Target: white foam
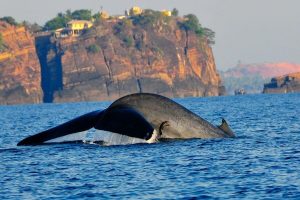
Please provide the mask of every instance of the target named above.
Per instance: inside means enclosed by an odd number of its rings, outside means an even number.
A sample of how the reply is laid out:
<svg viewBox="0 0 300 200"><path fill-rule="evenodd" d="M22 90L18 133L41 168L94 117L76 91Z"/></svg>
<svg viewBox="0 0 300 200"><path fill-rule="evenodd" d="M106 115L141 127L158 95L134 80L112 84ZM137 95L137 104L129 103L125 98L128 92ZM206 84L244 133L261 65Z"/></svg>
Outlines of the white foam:
<svg viewBox="0 0 300 200"><path fill-rule="evenodd" d="M100 130L95 130L94 135L93 141L96 142L100 142L98 141L104 142L104 145L123 145L132 144L143 143L147 143L147 140L142 139L128 136L112 132Z"/></svg>
<svg viewBox="0 0 300 200"><path fill-rule="evenodd" d="M147 143L154 143L158 142L158 134L156 130L154 128L153 134L152 132L151 138L147 140Z"/></svg>
<svg viewBox="0 0 300 200"><path fill-rule="evenodd" d="M130 144L147 143L154 143L158 141L157 138L158 135L156 130L154 130L152 135L150 139L147 140L128 136L108 131L93 129L88 130L90 131L78 132L80 133L75 133L60 137L49 140L43 143L59 143L77 141L81 141L88 144L97 144L101 143L108 146L111 145L126 145Z"/></svg>

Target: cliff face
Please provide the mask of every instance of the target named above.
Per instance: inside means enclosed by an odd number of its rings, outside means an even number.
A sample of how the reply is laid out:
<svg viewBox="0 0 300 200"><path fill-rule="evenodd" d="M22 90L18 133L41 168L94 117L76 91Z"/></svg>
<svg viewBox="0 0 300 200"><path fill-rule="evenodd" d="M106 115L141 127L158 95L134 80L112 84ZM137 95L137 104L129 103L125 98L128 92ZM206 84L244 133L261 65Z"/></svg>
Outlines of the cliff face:
<svg viewBox="0 0 300 200"><path fill-rule="evenodd" d="M56 38L50 35L40 35L35 38L22 27L12 26L4 22L0 22L0 28L3 44L0 49L0 104L36 103L41 102L60 102L83 101L112 100L129 93L144 92L155 93L171 97L202 96L220 95L224 93L224 88L217 73L211 48L206 38L197 36L194 31L181 30L178 25L178 18L172 18L168 23L156 22L150 26L134 25L130 19L122 20L118 19L106 20L90 29L79 37Z"/></svg>
<svg viewBox="0 0 300 200"><path fill-rule="evenodd" d="M41 81L40 74L40 67L38 59L36 53L34 43L34 38L26 31L24 27L18 27L12 26L4 22L0 21L0 32L2 36L4 49L0 53L0 104L7 104L30 103L37 103L41 102L42 98L42 90L40 86Z"/></svg>
<svg viewBox="0 0 300 200"><path fill-rule="evenodd" d="M283 76L276 77L271 79L271 82L264 85L264 88L263 93L283 93L300 92L300 72L296 72L298 73L294 73Z"/></svg>
<svg viewBox="0 0 300 200"><path fill-rule="evenodd" d="M179 29L176 20L172 20L168 25L162 24L156 24L151 28L143 28L138 25L134 25L123 20L114 20L104 22L90 30L78 38L66 38L54 39L53 37L48 45L47 55L43 57L46 61L42 68L55 73L58 78L54 78L57 82L55 83L56 87L49 92L53 94L52 98L53 102L111 100L130 93L141 92L150 92L172 97L197 96L206 96L219 95L223 93L225 89L221 86L219 74L217 74L212 51L208 43L205 39L201 39L193 32ZM59 73L63 75L59 79ZM54 84L50 82L47 84Z"/></svg>

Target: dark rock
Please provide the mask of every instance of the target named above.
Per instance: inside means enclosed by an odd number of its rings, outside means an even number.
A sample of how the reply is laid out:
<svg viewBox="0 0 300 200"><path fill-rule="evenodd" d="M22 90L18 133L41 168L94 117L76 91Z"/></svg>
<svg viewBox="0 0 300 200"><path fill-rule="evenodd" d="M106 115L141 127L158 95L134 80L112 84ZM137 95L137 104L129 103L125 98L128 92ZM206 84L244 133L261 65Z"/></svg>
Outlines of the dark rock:
<svg viewBox="0 0 300 200"><path fill-rule="evenodd" d="M265 84L264 87L263 93L285 93L300 92L300 72L296 73L294 73L283 76L272 78L270 83Z"/></svg>

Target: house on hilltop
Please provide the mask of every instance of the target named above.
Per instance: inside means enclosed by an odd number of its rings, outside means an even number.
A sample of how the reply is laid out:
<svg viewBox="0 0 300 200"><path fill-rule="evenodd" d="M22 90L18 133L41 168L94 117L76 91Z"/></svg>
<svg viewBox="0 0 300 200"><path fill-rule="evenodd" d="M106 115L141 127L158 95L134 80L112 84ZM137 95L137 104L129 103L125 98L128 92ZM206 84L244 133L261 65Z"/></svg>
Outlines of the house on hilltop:
<svg viewBox="0 0 300 200"><path fill-rule="evenodd" d="M94 25L93 24L91 21L83 20L71 20L71 21L67 23L67 27L66 28L62 28L55 30L55 34L54 32L56 38L67 37L73 36L74 37L79 36L82 32L82 31L90 28Z"/></svg>
<svg viewBox="0 0 300 200"><path fill-rule="evenodd" d="M108 13L109 12L104 11L101 11L100 13L100 17L103 19L108 19L110 17Z"/></svg>
<svg viewBox="0 0 300 200"><path fill-rule="evenodd" d="M168 10L162 10L161 12L164 16L168 16L168 17L172 16L172 12Z"/></svg>

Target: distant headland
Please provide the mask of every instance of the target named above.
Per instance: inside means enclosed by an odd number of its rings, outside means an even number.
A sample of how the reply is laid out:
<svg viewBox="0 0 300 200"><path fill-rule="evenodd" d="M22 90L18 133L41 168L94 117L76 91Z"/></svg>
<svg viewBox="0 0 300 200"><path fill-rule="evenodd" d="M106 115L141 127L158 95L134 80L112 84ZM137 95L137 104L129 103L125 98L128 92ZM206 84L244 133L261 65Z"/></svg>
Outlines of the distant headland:
<svg viewBox="0 0 300 200"><path fill-rule="evenodd" d="M236 90L244 89L243 90L248 93L263 93L264 84L270 81L272 77L277 77L293 73L300 72L300 64L291 63L287 62L274 62L272 63L262 63L244 64L240 63L235 67L223 72L220 72L222 79L228 93L231 94L235 93L235 89Z"/></svg>

